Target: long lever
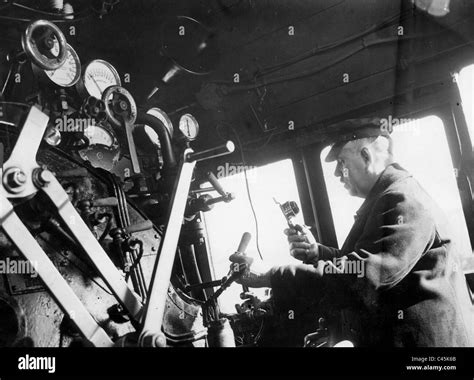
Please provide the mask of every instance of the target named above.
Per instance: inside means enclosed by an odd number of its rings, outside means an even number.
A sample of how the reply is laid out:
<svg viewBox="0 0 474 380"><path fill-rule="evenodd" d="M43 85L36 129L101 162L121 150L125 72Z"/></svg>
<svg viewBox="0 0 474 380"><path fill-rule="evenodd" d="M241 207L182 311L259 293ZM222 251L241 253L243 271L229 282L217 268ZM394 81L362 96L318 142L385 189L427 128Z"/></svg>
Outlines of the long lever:
<svg viewBox="0 0 474 380"><path fill-rule="evenodd" d="M166 346L166 339L161 330L164 316L169 285L179 239L193 172L196 162L213 158L232 153L236 146L229 140L227 143L221 146L198 152L188 149L184 152L184 156L181 163L173 191L168 214L168 222L163 237L160 242L159 256L155 261L152 278L150 283L148 301L144 314L142 331L139 337L138 344L141 346L162 347Z"/></svg>
<svg viewBox="0 0 474 380"><path fill-rule="evenodd" d="M249 257L245 254L249 243L251 239L251 235L249 232L245 232L242 237L237 250L234 254L229 257L229 260L232 262L242 264L246 264L246 269L253 263L253 259ZM243 292L248 294L249 290L247 285L242 285Z"/></svg>

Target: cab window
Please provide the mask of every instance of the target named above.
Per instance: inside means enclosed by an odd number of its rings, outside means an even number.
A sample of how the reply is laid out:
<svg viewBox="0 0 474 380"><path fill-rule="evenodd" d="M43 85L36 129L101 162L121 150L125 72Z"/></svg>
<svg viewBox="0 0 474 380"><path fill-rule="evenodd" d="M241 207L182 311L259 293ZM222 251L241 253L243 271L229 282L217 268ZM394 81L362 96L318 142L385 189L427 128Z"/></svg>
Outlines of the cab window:
<svg viewBox="0 0 474 380"><path fill-rule="evenodd" d="M291 159L287 159L256 168L246 166L247 182L245 178L244 168L240 165L225 164L218 167L215 174L226 191L234 193L235 199L229 203L218 203L211 212L204 213L204 221L207 229L211 264L215 279L219 279L228 274L230 266L229 256L236 251L243 233L250 232L252 237L246 253L254 259L253 267L263 270L269 269L273 266L283 264L298 263L289 254L288 244L283 231L287 226L286 221L279 207L275 202L273 198L282 203L286 201L294 201L301 206L293 166ZM242 291L242 286L233 283L219 298L219 304L222 312L227 313L235 312L235 304L240 301L239 295ZM265 297L265 289L251 289L258 296ZM263 258L262 262L257 247L257 231L258 233L258 246ZM303 218L300 214L297 218L298 223L302 223ZM209 193L214 197L218 193ZM255 218L252 209L252 205L255 212Z"/></svg>

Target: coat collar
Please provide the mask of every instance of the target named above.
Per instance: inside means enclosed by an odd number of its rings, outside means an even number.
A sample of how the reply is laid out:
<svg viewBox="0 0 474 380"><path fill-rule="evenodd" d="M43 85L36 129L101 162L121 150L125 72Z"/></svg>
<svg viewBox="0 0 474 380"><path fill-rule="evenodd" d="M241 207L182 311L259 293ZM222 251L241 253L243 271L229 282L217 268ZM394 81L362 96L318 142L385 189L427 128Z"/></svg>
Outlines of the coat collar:
<svg viewBox="0 0 474 380"><path fill-rule="evenodd" d="M397 163L393 163L386 167L386 168L380 175L377 181L371 190L363 203L357 212L355 218L358 218L369 210L372 204L376 197L387 189L391 185L396 182L404 179L408 177L412 177L412 175L403 168Z"/></svg>

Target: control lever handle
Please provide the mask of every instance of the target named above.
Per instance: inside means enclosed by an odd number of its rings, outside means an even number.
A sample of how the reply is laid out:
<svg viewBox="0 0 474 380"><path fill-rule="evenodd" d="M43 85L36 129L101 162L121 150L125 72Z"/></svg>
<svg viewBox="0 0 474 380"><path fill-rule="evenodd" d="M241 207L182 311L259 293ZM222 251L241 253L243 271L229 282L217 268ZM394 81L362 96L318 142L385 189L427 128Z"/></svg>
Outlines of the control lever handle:
<svg viewBox="0 0 474 380"><path fill-rule="evenodd" d="M206 173L207 178L213 187L220 195L220 197L215 198L207 202L209 205L217 203L223 201L227 203L235 199L235 195L232 193L226 192L214 174L210 171Z"/></svg>
<svg viewBox="0 0 474 380"><path fill-rule="evenodd" d="M235 195L232 193L228 193L224 196L222 196L214 198L206 199L205 204L208 206L213 205L220 202L224 202L227 203L235 199Z"/></svg>
<svg viewBox="0 0 474 380"><path fill-rule="evenodd" d="M210 171L206 173L206 176L209 181L216 191L222 196L226 196L227 194L227 193L223 188L214 174Z"/></svg>
<svg viewBox="0 0 474 380"><path fill-rule="evenodd" d="M190 152L185 155L186 162L191 162L195 161L197 162L215 158L234 152L235 146L232 141L227 141L225 144L199 152Z"/></svg>
<svg viewBox="0 0 474 380"><path fill-rule="evenodd" d="M251 233L245 232L242 237L236 252L229 257L229 260L238 265L232 265L231 269L226 277L222 278L222 284L218 290L206 301L206 305L210 305L238 278L244 273L252 263L253 259L246 256L245 253L251 238ZM248 293L248 288L243 286L244 292L247 291Z"/></svg>

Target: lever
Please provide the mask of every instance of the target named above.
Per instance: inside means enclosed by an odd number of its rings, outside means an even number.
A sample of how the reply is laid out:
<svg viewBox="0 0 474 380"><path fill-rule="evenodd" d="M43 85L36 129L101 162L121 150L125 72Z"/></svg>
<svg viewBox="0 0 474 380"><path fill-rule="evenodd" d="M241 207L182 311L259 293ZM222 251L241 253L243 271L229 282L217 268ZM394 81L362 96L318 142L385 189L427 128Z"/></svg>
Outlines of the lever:
<svg viewBox="0 0 474 380"><path fill-rule="evenodd" d="M209 181L214 188L221 196L225 196L227 193L223 188L214 174L210 171L206 173L206 175Z"/></svg>
<svg viewBox="0 0 474 380"><path fill-rule="evenodd" d="M222 284L218 290L206 301L206 305L209 305L217 299L234 281L245 273L245 272L253 262L253 258L246 256L245 252L247 248L251 238L251 233L245 232L242 237L236 252L229 257L230 261L238 265L236 269L233 264L227 276L223 278ZM244 292L249 292L248 287L242 286Z"/></svg>
<svg viewBox="0 0 474 380"><path fill-rule="evenodd" d="M237 263L244 264L248 267L253 263L253 258L247 256L245 253L251 238L251 234L249 232L245 232L242 237L238 247L237 251L229 257L229 261ZM249 290L248 286L242 285L243 292L248 294Z"/></svg>
<svg viewBox="0 0 474 380"><path fill-rule="evenodd" d="M199 212L206 212L210 211L213 207L213 205L222 201L227 203L236 198L234 196L231 192L226 196L222 196L214 198L207 194L205 194L197 198L191 198L188 202L187 209L186 207L185 215L189 217Z"/></svg>
<svg viewBox="0 0 474 380"><path fill-rule="evenodd" d="M227 141L225 144L199 152L191 152L187 153L185 157L187 162L191 162L195 161L197 162L206 160L222 156L234 152L235 148L235 144L231 141Z"/></svg>

